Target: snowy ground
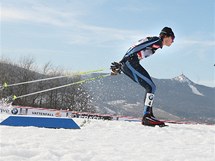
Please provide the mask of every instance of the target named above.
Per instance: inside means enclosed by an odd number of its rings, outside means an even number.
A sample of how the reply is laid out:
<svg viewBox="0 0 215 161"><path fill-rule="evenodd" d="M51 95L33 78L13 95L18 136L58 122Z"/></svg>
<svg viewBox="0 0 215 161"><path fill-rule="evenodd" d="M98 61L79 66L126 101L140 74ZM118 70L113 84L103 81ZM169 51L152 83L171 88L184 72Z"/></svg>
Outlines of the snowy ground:
<svg viewBox="0 0 215 161"><path fill-rule="evenodd" d="M81 130L55 129L51 129L31 127L14 127L0 126L0 160L3 161L145 161L215 161L215 125L182 125L168 124L171 126L162 128L156 127L145 127L136 122L112 121L90 120L83 126ZM76 119L77 122L82 123L84 119Z"/></svg>

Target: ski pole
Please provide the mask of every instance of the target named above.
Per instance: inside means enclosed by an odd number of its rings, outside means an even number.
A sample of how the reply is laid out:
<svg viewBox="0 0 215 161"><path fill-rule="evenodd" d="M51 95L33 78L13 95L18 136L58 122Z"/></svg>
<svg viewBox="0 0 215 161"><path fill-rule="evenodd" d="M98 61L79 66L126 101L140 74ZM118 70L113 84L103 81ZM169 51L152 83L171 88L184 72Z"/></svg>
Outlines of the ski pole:
<svg viewBox="0 0 215 161"><path fill-rule="evenodd" d="M33 95L42 93L54 90L66 87L78 84L87 83L85 82L93 81L99 79L104 78L108 76L110 76L110 74L105 74L107 75L102 75L95 77L82 80L68 84L52 88L48 89L35 92L23 95L18 96L14 95L15 96L10 96L9 95L8 100L13 101L19 98L28 97L26 96L31 96Z"/></svg>
<svg viewBox="0 0 215 161"><path fill-rule="evenodd" d="M0 90L3 90L5 88L15 86L26 84L28 84L38 82L50 80L64 78L72 75L66 75L64 76L57 76L48 78L40 79L29 81L17 83L11 84L7 84L6 82L1 86L0 84ZM91 70L84 72L78 72L77 75L81 75L90 74L90 73L103 71L106 69L102 68L104 69L92 70Z"/></svg>

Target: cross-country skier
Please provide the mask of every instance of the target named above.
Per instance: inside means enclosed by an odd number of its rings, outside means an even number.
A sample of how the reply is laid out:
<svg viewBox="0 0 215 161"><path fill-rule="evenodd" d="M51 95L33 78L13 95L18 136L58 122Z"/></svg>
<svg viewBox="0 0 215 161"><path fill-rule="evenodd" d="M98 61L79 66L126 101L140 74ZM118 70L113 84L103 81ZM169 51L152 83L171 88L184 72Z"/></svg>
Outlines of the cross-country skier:
<svg viewBox="0 0 215 161"><path fill-rule="evenodd" d="M129 48L122 60L118 63L119 62L113 62L111 66L112 74L116 75L121 73L121 71L129 77L134 81L139 84L143 87L145 88L146 92L144 100L144 110L143 114L142 123L143 125L152 126L158 125L159 126L165 126L164 122L161 121L155 118L152 111L152 107L154 98L155 90L156 92L156 87L150 76L146 70L140 65L140 60L148 57L154 54L156 50L160 48L162 49L163 46L171 46L171 45L174 41L175 36L171 28L167 27L164 27L161 31L158 38L157 36L151 37L147 37L138 41L138 43L133 46Z"/></svg>

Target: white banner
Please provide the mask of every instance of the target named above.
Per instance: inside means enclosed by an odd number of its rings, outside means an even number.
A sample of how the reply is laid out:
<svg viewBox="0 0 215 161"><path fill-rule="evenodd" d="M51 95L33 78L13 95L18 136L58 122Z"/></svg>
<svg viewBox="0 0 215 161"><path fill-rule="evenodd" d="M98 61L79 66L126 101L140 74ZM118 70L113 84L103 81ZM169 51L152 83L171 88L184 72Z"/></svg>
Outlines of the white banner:
<svg viewBox="0 0 215 161"><path fill-rule="evenodd" d="M67 117L67 112L65 111L46 109L42 109L38 108L40 109L34 108L28 108L27 111L27 115L33 115L42 116L57 117Z"/></svg>
<svg viewBox="0 0 215 161"><path fill-rule="evenodd" d="M66 117L68 116L68 112L67 111L57 110L50 109L38 108L27 107L15 106L10 106L8 107L4 106L0 106L0 113L4 114L21 115L30 115L41 116L58 117Z"/></svg>
<svg viewBox="0 0 215 161"><path fill-rule="evenodd" d="M15 107L10 107L0 106L0 113L5 114L19 115L20 113L20 109Z"/></svg>

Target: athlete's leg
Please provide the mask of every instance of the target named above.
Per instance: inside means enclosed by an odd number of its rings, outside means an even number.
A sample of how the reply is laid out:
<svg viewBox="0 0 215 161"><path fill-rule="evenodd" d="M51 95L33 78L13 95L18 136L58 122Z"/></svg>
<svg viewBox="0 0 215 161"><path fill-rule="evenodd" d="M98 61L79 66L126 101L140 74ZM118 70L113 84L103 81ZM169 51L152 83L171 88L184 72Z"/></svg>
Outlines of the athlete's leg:
<svg viewBox="0 0 215 161"><path fill-rule="evenodd" d="M132 64L128 62L126 62L123 67L123 72L127 75L133 80L138 83L143 87L146 89L146 93L144 99L144 103L146 108L144 109L144 113L152 111L150 107L152 107L153 100L155 91L156 91L156 87L147 71L138 63Z"/></svg>
<svg viewBox="0 0 215 161"><path fill-rule="evenodd" d="M152 126L164 124L165 123L158 121L160 120L155 119L152 110L152 106L154 98L154 94L156 90L156 87L150 76L146 70L138 63L131 63L127 62L123 65L122 70L126 75L127 75L133 80L138 83L143 87L146 89L146 94L144 100L144 105L143 120L144 120L143 124ZM152 124L152 117L154 118L153 121L154 121ZM147 119L149 118L150 120Z"/></svg>
<svg viewBox="0 0 215 161"><path fill-rule="evenodd" d="M150 93L154 94L156 90L156 87L147 71L138 63L132 63L132 64L127 61L124 65L123 63L122 69L123 73L130 77L133 80L138 83L143 87L146 89L146 93Z"/></svg>

